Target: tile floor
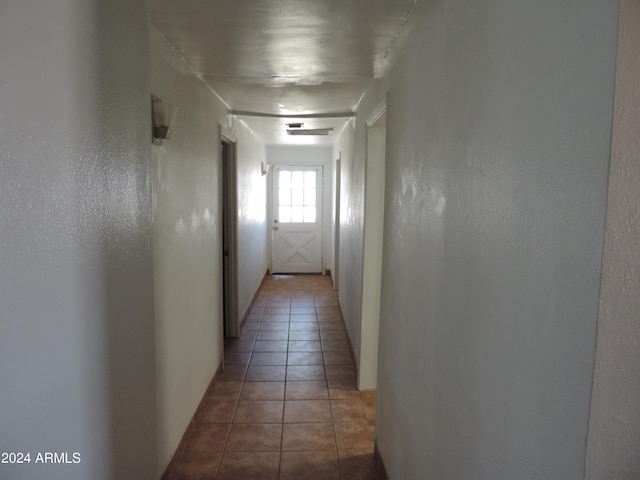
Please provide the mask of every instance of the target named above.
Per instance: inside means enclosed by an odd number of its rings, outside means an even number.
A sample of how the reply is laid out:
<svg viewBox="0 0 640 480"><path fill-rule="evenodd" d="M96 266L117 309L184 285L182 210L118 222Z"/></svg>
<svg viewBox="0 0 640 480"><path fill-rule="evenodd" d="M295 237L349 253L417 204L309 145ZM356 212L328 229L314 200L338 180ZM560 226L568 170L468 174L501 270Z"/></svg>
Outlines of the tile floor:
<svg viewBox="0 0 640 480"><path fill-rule="evenodd" d="M205 407L183 453L167 476L171 480L188 479L247 480L294 479L317 480L376 480L384 478L373 456L374 440L375 392L359 392L356 388L356 373L349 350L344 325L330 277L309 275L281 276L268 276L256 298L240 337L225 342L225 368L205 401Z"/></svg>

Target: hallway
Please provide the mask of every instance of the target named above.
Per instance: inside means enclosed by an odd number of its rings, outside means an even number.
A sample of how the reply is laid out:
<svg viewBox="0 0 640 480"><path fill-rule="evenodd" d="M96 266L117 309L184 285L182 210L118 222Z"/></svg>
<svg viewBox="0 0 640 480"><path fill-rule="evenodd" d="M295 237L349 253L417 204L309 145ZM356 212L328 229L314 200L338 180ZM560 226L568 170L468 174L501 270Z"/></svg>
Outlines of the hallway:
<svg viewBox="0 0 640 480"><path fill-rule="evenodd" d="M258 292L240 338L226 340L224 359L225 368L204 400L195 428L186 441L182 455L173 461L165 479L255 479L372 480L385 478L377 467L373 452L373 436L375 417L375 391L359 392L356 388L356 373L337 299L329 276L276 276L267 276Z"/></svg>

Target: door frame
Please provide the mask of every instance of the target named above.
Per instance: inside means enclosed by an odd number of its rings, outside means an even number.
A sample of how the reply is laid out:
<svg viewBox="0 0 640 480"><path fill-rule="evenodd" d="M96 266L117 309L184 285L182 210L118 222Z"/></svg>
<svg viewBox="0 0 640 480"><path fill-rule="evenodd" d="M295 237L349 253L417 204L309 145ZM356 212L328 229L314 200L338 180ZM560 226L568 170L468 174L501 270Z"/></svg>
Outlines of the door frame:
<svg viewBox="0 0 640 480"><path fill-rule="evenodd" d="M219 135L221 178L221 190L222 236L222 285L224 336L229 337L238 337L240 333L240 324L238 310L239 299L238 290L237 226L238 222L237 209L237 138L223 127L219 125ZM223 146L227 146L226 156Z"/></svg>
<svg viewBox="0 0 640 480"><path fill-rule="evenodd" d="M332 156L328 156L326 160L306 163L303 161L299 162L270 159L269 163L271 166L268 173L267 188L267 203L268 213L267 217L269 232L273 223L273 207L272 203L273 195L273 183L272 176L276 166L290 167L295 166L319 166L323 167L322 192L323 199L322 210L322 242L321 261L322 275L326 275L327 269L327 260L331 255L325 249L334 247L331 245L333 238L326 232L331 232L331 214L333 206L333 187L332 182L327 182L328 175L333 175L333 171ZM272 254L272 235L268 233L269 251L269 273L273 275Z"/></svg>
<svg viewBox="0 0 640 480"><path fill-rule="evenodd" d="M384 233L384 200L386 160L386 122L386 102L382 102L374 111L367 121L366 134L365 177L365 194L364 203L365 217L363 239L361 318L360 323L361 339L358 366L358 390L377 389L378 352L382 272L383 239ZM384 149L372 151L372 147L379 142L385 143Z"/></svg>
<svg viewBox="0 0 640 480"><path fill-rule="evenodd" d="M270 250L269 269L270 273L273 274L274 254L273 230L275 217L274 213L275 209L274 198L276 194L274 190L275 173L280 167L287 168L319 168L321 172L320 179L320 191L321 199L320 206L320 274L326 275L326 262L325 247L326 231L325 194L325 176L328 166L324 163L308 163L278 162L273 163L269 171L267 195L268 193L268 200L267 205L269 210L268 214L269 228L270 232L269 239Z"/></svg>

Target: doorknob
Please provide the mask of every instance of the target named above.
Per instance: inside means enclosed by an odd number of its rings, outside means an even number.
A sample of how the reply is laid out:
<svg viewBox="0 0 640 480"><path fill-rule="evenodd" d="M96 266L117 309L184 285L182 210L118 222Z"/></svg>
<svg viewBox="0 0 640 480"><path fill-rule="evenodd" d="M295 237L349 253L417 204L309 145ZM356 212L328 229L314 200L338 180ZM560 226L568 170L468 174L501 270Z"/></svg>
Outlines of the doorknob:
<svg viewBox="0 0 640 480"><path fill-rule="evenodd" d="M272 230L278 230L278 227L276 226L271 227L274 229Z"/></svg>

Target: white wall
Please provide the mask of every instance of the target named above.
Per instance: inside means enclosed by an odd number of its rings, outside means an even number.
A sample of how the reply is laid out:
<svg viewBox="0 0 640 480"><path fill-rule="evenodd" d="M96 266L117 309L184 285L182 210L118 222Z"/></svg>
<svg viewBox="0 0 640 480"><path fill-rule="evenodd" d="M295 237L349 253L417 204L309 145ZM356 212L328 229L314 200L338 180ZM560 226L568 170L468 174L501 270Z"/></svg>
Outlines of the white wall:
<svg viewBox="0 0 640 480"><path fill-rule="evenodd" d="M170 139L153 148L154 186L154 249L156 301L156 323L158 406L158 472L164 471L214 374L221 364L223 355L221 169L219 127L228 127L225 105L193 72L153 26L151 32L152 61L151 70L151 92L161 99L177 106L179 110L174 130ZM264 158L264 147L241 122L234 122L231 131L236 136L238 148L238 237L238 274L240 315L246 310L266 271L265 181L260 174L260 163Z"/></svg>
<svg viewBox="0 0 640 480"><path fill-rule="evenodd" d="M618 1L545 0L528 2L450 0L417 5L418 22L413 45L395 69L387 103L387 173L378 395L377 439L382 458L391 479L438 478L582 480L583 476L596 329L610 143Z"/></svg>
<svg viewBox="0 0 640 480"><path fill-rule="evenodd" d="M5 1L0 8L0 138L0 412L0 452L32 452L32 464L12 466L0 463L0 479L127 479L154 478L156 468L155 388L150 176L151 172L148 57L149 53L147 2L126 0L60 0ZM36 452L79 452L82 462L74 465L36 465Z"/></svg>
<svg viewBox="0 0 640 480"><path fill-rule="evenodd" d="M300 146L268 145L267 150L267 160L269 164L298 165L316 165L323 166L323 173L324 177L323 186L323 245L322 250L324 269L333 269L333 250L334 241L331 224L333 205L333 169L332 148L324 146ZM272 175L270 169L268 192L272 192ZM271 208L271 203L269 198L269 208Z"/></svg>
<svg viewBox="0 0 640 480"><path fill-rule="evenodd" d="M340 227L339 268L339 301L352 349L358 363L359 359L361 332L363 256L364 234L364 202L365 188L366 123L359 111L358 117L350 120L341 132L334 146L334 158L341 158L341 180L339 229Z"/></svg>
<svg viewBox="0 0 640 480"><path fill-rule="evenodd" d="M640 207L639 185L640 181L640 116L640 100L638 82L640 75L640 6L637 1L623 0L620 4L620 25L616 80L612 152L609 179L609 194L600 301L594 382L589 430L586 475L587 480L630 480L640 478L640 383L638 379L638 366L640 362L640 326L637 319L640 308Z"/></svg>
<svg viewBox="0 0 640 480"><path fill-rule="evenodd" d="M236 128L238 151L237 155L238 161L238 276L239 302L238 308L240 319L246 314L257 291L270 265L270 230L267 219L267 176L262 176L261 164L267 161L266 148L248 128L241 122L235 122Z"/></svg>

